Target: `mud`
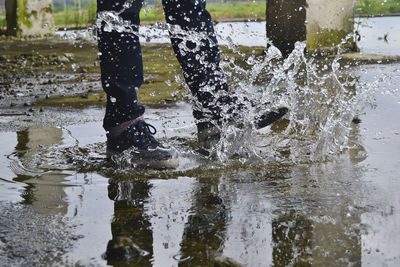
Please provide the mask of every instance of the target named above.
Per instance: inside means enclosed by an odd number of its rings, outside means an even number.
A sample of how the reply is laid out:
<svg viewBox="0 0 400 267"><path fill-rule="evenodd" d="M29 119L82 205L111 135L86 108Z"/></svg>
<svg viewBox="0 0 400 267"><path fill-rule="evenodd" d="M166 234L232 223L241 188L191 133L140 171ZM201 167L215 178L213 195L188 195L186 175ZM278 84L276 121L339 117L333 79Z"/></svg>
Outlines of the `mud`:
<svg viewBox="0 0 400 267"><path fill-rule="evenodd" d="M79 107L91 105L105 105L105 96L101 87L97 45L92 39L79 38L71 40L61 38L29 39L22 42L18 39L10 38L3 38L0 42L0 61L2 65L0 69L0 106L5 107L25 106L24 112L40 111L43 106L57 106L61 105ZM170 104L185 98L185 89L182 85L183 78L177 61L169 44L145 44L143 48L145 82L138 93L142 103L163 105ZM341 64L356 66L362 64L395 63L400 60L399 56L373 55L352 53L343 55ZM233 49L222 46L223 58L232 60L237 66L245 67L248 55L263 56L264 47L237 47ZM329 64L334 60L334 56L330 51L309 55L324 64Z"/></svg>
<svg viewBox="0 0 400 267"><path fill-rule="evenodd" d="M49 39L34 39L21 42L20 40L6 39L0 41L0 61L2 65L0 72L0 92L1 106L33 106L37 101L39 105L59 105L63 103L77 106L83 103L95 104L100 101L103 105L105 101L100 82L97 44L89 39L67 40L60 38L51 38ZM144 64L145 76L145 81L139 94L144 103L158 103L182 99L183 88L175 81L174 76L181 76L178 64L169 45L148 45L143 48L144 60L149 64ZM43 102L43 100L63 97L64 99L58 100ZM95 95L96 99L87 100L89 95ZM78 96L74 99L64 97ZM164 63L168 61L168 66Z"/></svg>

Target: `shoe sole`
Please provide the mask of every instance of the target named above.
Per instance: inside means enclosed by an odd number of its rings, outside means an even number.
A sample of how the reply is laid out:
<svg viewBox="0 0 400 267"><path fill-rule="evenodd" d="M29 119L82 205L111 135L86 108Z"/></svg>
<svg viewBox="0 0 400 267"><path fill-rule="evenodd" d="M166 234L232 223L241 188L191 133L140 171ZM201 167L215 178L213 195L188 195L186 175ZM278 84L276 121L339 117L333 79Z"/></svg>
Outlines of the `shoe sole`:
<svg viewBox="0 0 400 267"><path fill-rule="evenodd" d="M264 114L258 118L257 117L255 125L256 129L261 129L270 125L280 119L285 115L287 114L289 110L288 107L279 107L276 111L272 111L266 114Z"/></svg>
<svg viewBox="0 0 400 267"><path fill-rule="evenodd" d="M202 131L198 132L198 139L200 146L206 149L209 149L216 145L219 142L220 138L220 129L215 126L214 126L212 127L211 127Z"/></svg>
<svg viewBox="0 0 400 267"><path fill-rule="evenodd" d="M215 146L219 142L220 138L220 129L215 126L209 128L202 131L198 132L198 140L201 147L205 149L210 149ZM272 124L286 115L290 108L284 106L280 106L276 111L272 111L259 117L256 121L255 126L256 129L261 129L266 127Z"/></svg>
<svg viewBox="0 0 400 267"><path fill-rule="evenodd" d="M137 167L153 169L176 169L179 165L179 159L177 158L172 158L167 160L151 161L135 162L135 164Z"/></svg>
<svg viewBox="0 0 400 267"><path fill-rule="evenodd" d="M157 160L147 160L149 159L143 160L135 160L131 163L128 165L141 168L158 169L174 169L178 167L179 165L179 158L177 157L173 157L169 159ZM107 160L114 162L113 157L115 157L122 154L118 153L107 148L106 153L107 156Z"/></svg>

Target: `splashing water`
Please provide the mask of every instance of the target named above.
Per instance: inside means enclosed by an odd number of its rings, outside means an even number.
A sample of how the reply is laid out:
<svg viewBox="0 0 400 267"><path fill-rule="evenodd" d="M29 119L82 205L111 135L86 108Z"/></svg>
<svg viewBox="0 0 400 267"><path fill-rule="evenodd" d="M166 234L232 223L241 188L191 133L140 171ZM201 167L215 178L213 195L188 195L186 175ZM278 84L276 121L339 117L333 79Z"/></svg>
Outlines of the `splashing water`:
<svg viewBox="0 0 400 267"><path fill-rule="evenodd" d="M370 83L359 81L356 69L341 59L342 47L353 36L349 35L337 48L338 52L336 56L322 58L307 54L304 42L298 42L293 52L286 58L282 58L280 51L267 41L268 48L263 55L257 55L253 50L250 54L245 52L226 34L222 35L217 33L217 38L227 44L227 48L235 55L222 57L221 64L231 89L242 100L246 98L262 103L267 103L265 109L284 105L290 108L289 114L268 129L257 132L250 122L244 130L228 124L221 126L222 137L213 154L222 162L238 160L242 163L257 161L286 163L324 161L349 148L348 137L351 130L353 118L361 113L366 103L373 104L374 94L378 92L381 81L394 79L389 73ZM98 28L105 24L104 30L132 33L147 40L170 37L183 39L179 47L183 53L192 53L198 51L203 42L213 43L207 34L183 30L179 26L162 23L157 23L142 32L138 31L139 26L123 20L119 15L130 6L125 6L121 12L100 12L95 26ZM251 122L262 110L249 106L242 120ZM186 88L185 95L191 99L193 106L197 104L182 79L176 76L174 80ZM187 40L197 44L194 48L186 46ZM392 95L398 95L398 91L383 91ZM212 92L213 87L204 90Z"/></svg>
<svg viewBox="0 0 400 267"><path fill-rule="evenodd" d="M269 161L288 162L316 161L325 160L329 155L333 155L342 151L347 147L346 143L352 120L359 109L357 95L350 91L355 89L351 85L352 77L342 80L338 62L339 57L324 63L325 69L321 71L319 67L320 63L315 59L304 54L305 43L299 42L288 58L282 59L280 53L275 47L271 46L264 55L258 57L243 55L245 64L244 68L237 64L232 64L234 59L224 63L224 68L229 80L232 80L231 86L239 95L251 97L261 103L270 103L265 109L282 105L288 106L290 111L286 120L277 122L276 126L260 135L248 129L244 131L228 126L223 129L223 134L217 150L218 157L222 160L227 160L234 154L245 155ZM244 120L252 121L260 112L249 106L249 111Z"/></svg>
<svg viewBox="0 0 400 267"><path fill-rule="evenodd" d="M350 34L337 47L338 53L334 56L323 58L310 55L305 52L306 43L298 42L293 52L286 59L282 58L280 52L269 42L270 47L263 55L256 57L252 55L238 53L245 64L235 64L235 58L228 58L223 64L225 72L231 82L231 88L242 95L252 97L262 103L269 103L273 106L285 105L289 107L289 113L285 119L272 125L271 130L262 131L262 135L251 133L236 134L238 138L236 146L232 144L231 134L228 128L219 148L219 159L226 159L238 151L244 151L269 162L292 163L325 161L352 147L348 141L349 134L352 129L352 119L361 114L365 104L374 104L374 96L378 93L389 94L398 98L398 89L386 89L382 88L382 81L395 84L399 82L395 74L385 74L371 82L360 82L360 70L366 66L353 67L349 63L342 59L343 47L349 39L354 37ZM247 117L250 122L257 112L250 107L250 111ZM229 49L235 51L239 49L230 41ZM386 88L397 88L397 87L386 84ZM233 147L232 152L225 147Z"/></svg>

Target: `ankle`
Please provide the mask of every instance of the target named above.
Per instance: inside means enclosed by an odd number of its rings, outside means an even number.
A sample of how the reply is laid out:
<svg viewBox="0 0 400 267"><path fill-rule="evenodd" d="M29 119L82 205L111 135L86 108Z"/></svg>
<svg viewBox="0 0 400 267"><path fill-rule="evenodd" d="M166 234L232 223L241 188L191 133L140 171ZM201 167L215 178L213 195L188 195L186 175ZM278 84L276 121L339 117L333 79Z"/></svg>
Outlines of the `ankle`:
<svg viewBox="0 0 400 267"><path fill-rule="evenodd" d="M127 121L122 123L107 130L109 136L110 135L112 137L117 137L121 135L121 134L125 132L132 126L136 124L140 121L143 120L143 116L140 116L133 120Z"/></svg>

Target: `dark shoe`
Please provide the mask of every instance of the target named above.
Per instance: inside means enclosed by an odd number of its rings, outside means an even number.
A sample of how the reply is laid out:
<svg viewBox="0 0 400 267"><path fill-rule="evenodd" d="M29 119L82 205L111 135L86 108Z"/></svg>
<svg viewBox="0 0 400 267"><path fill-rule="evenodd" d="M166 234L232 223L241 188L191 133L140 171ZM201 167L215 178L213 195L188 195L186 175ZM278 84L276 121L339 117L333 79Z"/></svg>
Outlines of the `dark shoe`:
<svg viewBox="0 0 400 267"><path fill-rule="evenodd" d="M257 114L261 114L260 116L256 116L253 122L256 129L261 129L270 125L281 118L287 113L289 109L287 107L283 106L272 108L266 109L266 107L270 107L271 103L267 102L259 103L258 101L252 100L246 98L242 101L248 105L243 104L239 104L238 107L239 113L248 112L250 105L251 109L251 112L255 112Z"/></svg>
<svg viewBox="0 0 400 267"><path fill-rule="evenodd" d="M209 122L202 122L197 124L198 134L198 139L200 146L204 148L209 149L216 145L219 142L221 134L220 131L220 126ZM256 129L261 129L273 123L283 117L288 111L288 107L281 107L274 109L270 110L264 113L260 116L255 118L253 123ZM236 127L241 128L243 124L236 121L232 118L241 117L235 113L230 113L231 117L227 123L229 124L233 123ZM245 109L243 109L239 112L244 112Z"/></svg>
<svg viewBox="0 0 400 267"><path fill-rule="evenodd" d="M129 149L131 163L135 165L159 169L168 168L176 168L179 163L178 157L169 149L161 145L153 136L156 132L155 127L147 123L143 120L140 120L116 137L107 133L107 157L110 158L115 155L119 154Z"/></svg>
<svg viewBox="0 0 400 267"><path fill-rule="evenodd" d="M287 107L280 107L266 112L260 116L255 118L254 124L256 128L257 129L261 129L273 123L283 117L289 110Z"/></svg>
<svg viewBox="0 0 400 267"><path fill-rule="evenodd" d="M210 149L216 145L219 142L221 134L220 133L220 128L213 124L209 122L203 122L197 124L198 136L198 140L201 147L206 149Z"/></svg>

